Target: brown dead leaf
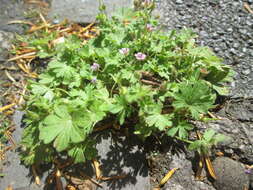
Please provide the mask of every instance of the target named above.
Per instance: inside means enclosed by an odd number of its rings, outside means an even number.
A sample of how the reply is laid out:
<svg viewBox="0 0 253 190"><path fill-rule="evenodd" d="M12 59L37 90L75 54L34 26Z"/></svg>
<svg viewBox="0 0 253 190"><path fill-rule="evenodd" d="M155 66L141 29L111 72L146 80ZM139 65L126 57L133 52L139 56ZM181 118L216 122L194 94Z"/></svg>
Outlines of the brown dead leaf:
<svg viewBox="0 0 253 190"><path fill-rule="evenodd" d="M49 4L47 2L39 0L25 0L25 2L31 4L35 4L41 7L48 8L49 6Z"/></svg>
<svg viewBox="0 0 253 190"><path fill-rule="evenodd" d="M5 187L5 190L13 190L13 187L9 185L6 189Z"/></svg>
<svg viewBox="0 0 253 190"><path fill-rule="evenodd" d="M4 113L5 116L12 115L14 112L14 110L9 110L5 112Z"/></svg>
<svg viewBox="0 0 253 190"><path fill-rule="evenodd" d="M7 105L0 108L0 112L2 112L11 108L16 105L16 103L12 103L12 104Z"/></svg>
<svg viewBox="0 0 253 190"><path fill-rule="evenodd" d="M18 52L16 53L20 55L32 52L35 52L37 50L34 48L25 48L21 50L16 51Z"/></svg>
<svg viewBox="0 0 253 190"><path fill-rule="evenodd" d="M213 179L217 179L214 169L209 157L207 156L203 157L205 158L205 161L208 171L210 175Z"/></svg>
<svg viewBox="0 0 253 190"><path fill-rule="evenodd" d="M204 160L202 156L199 161L199 162L196 174L195 179L198 180L202 180L203 177L201 175L204 165Z"/></svg>
<svg viewBox="0 0 253 190"><path fill-rule="evenodd" d="M11 58L7 60L7 62L14 61L25 58L29 57L30 59L30 56L35 56L36 54L36 52L30 52L28 53L24 53L26 54L16 56Z"/></svg>
<svg viewBox="0 0 253 190"><path fill-rule="evenodd" d="M8 138L8 139L15 148L16 146L16 144L12 136L12 132L8 130L5 132L5 134Z"/></svg>
<svg viewBox="0 0 253 190"><path fill-rule="evenodd" d="M49 26L42 24L44 25L36 26L32 26L28 31L28 33L30 33L34 32L38 30L40 30Z"/></svg>
<svg viewBox="0 0 253 190"><path fill-rule="evenodd" d="M66 188L66 190L78 190L72 185L67 185Z"/></svg>
<svg viewBox="0 0 253 190"><path fill-rule="evenodd" d="M218 156L224 156L224 153L220 152L219 152L214 153Z"/></svg>
<svg viewBox="0 0 253 190"><path fill-rule="evenodd" d="M35 179L35 183L39 186L41 185L40 179L38 175L37 174L36 170L35 165L32 165L32 172Z"/></svg>
<svg viewBox="0 0 253 190"><path fill-rule="evenodd" d="M65 175L67 179L71 181L71 183L75 185L76 187L77 185L78 190L94 190L96 189L96 185L89 179L87 178L81 179L77 177L66 175ZM103 187L100 184L98 185L101 187Z"/></svg>
<svg viewBox="0 0 253 190"><path fill-rule="evenodd" d="M100 179L102 177L102 173L100 167L100 163L95 159L92 160L92 161L94 169L95 169L96 179Z"/></svg>
<svg viewBox="0 0 253 190"><path fill-rule="evenodd" d="M82 29L82 32L86 31L92 27L95 23L92 23Z"/></svg>
<svg viewBox="0 0 253 190"><path fill-rule="evenodd" d="M14 21L10 21L6 24L25 24L33 26L34 24L28 21L20 20L12 20Z"/></svg>
<svg viewBox="0 0 253 190"><path fill-rule="evenodd" d="M160 187L164 185L172 176L175 172L175 171L179 169L180 168L174 168L168 172L160 182L159 185Z"/></svg>
<svg viewBox="0 0 253 190"><path fill-rule="evenodd" d="M253 14L253 10L250 8L249 4L245 2L244 4L244 8L250 13Z"/></svg>
<svg viewBox="0 0 253 190"><path fill-rule="evenodd" d="M14 84L16 81L6 69L5 72L5 73L9 80L13 82Z"/></svg>
<svg viewBox="0 0 253 190"><path fill-rule="evenodd" d="M108 177L102 176L100 179L104 181L113 180L126 178L127 176L127 174L121 174L123 175L116 176L112 176Z"/></svg>
<svg viewBox="0 0 253 190"><path fill-rule="evenodd" d="M56 186L56 190L63 190L63 185L61 179L61 173L59 169L57 169L55 174Z"/></svg>

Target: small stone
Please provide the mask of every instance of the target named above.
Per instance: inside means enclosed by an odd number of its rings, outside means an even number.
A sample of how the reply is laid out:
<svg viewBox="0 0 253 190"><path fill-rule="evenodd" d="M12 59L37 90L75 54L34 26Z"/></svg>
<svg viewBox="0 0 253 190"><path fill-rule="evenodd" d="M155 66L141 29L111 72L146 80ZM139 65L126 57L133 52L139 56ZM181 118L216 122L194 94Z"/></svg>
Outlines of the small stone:
<svg viewBox="0 0 253 190"><path fill-rule="evenodd" d="M238 48L240 47L240 44L236 42L233 44L233 48L237 49Z"/></svg>
<svg viewBox="0 0 253 190"><path fill-rule="evenodd" d="M233 160L229 158L223 157L219 157L214 160L213 165L217 178L214 182L214 185L217 189L222 190L241 190L248 189L249 185L249 179L242 164Z"/></svg>
<svg viewBox="0 0 253 190"><path fill-rule="evenodd" d="M245 69L247 70L242 70L242 74L247 75L251 73L250 69Z"/></svg>
<svg viewBox="0 0 253 190"><path fill-rule="evenodd" d="M183 0L176 0L176 3L179 4L183 4Z"/></svg>

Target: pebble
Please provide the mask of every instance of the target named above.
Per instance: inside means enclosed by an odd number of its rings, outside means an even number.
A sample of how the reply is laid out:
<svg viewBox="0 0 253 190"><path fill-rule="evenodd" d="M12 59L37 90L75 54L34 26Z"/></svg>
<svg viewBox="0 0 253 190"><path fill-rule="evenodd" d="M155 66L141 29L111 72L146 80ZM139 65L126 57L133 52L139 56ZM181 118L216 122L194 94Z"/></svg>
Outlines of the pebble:
<svg viewBox="0 0 253 190"><path fill-rule="evenodd" d="M248 176L245 172L245 170L241 163L235 161L229 158L223 157L219 157L214 160L213 165L217 178L214 182L214 186L219 190L241 190L248 189L249 187L249 180Z"/></svg>
<svg viewBox="0 0 253 190"><path fill-rule="evenodd" d="M249 69L245 69L247 70L243 70L242 73L242 74L247 75L251 73L251 70Z"/></svg>

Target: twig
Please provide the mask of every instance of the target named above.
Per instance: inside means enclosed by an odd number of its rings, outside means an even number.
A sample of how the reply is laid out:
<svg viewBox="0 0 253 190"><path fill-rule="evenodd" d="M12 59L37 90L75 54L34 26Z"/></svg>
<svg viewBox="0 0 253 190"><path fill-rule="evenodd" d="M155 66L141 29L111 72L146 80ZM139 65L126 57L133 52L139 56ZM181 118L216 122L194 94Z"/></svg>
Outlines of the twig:
<svg viewBox="0 0 253 190"><path fill-rule="evenodd" d="M18 20L14 20L7 23L8 24L25 24L33 26L34 24L28 21Z"/></svg>
<svg viewBox="0 0 253 190"><path fill-rule="evenodd" d="M96 132L104 130L112 127L114 125L111 123L98 127L95 127L93 130L93 132Z"/></svg>
<svg viewBox="0 0 253 190"><path fill-rule="evenodd" d="M92 161L94 169L95 169L96 179L100 180L99 179L101 178L102 174L100 167L100 163L95 159L92 160Z"/></svg>
<svg viewBox="0 0 253 190"><path fill-rule="evenodd" d="M215 115L208 111L209 112L207 112L210 117L214 119L218 119L217 118Z"/></svg>
<svg viewBox="0 0 253 190"><path fill-rule="evenodd" d="M11 135L11 132L10 131L6 131L5 134L8 138L8 139L9 140L15 149L16 145L16 144L14 140Z"/></svg>
<svg viewBox="0 0 253 190"><path fill-rule="evenodd" d="M16 103L12 103L12 104L7 105L0 108L0 112L2 112L11 108L16 105Z"/></svg>
<svg viewBox="0 0 253 190"><path fill-rule="evenodd" d="M63 186L62 182L60 178L61 178L61 173L59 169L56 169L55 177L56 181L56 190L63 190Z"/></svg>
<svg viewBox="0 0 253 190"><path fill-rule="evenodd" d="M80 172L81 176L89 180L96 185L102 188L104 187L98 182L94 179L86 175L82 172Z"/></svg>
<svg viewBox="0 0 253 190"><path fill-rule="evenodd" d="M48 26L49 28L50 24L48 24L46 20L42 14L40 13L39 15L41 19L45 26L46 30L47 33L48 31Z"/></svg>
<svg viewBox="0 0 253 190"><path fill-rule="evenodd" d="M217 178L212 164L209 157L206 155L204 155L205 162L210 175L211 175L212 178L216 180Z"/></svg>
<svg viewBox="0 0 253 190"><path fill-rule="evenodd" d="M18 102L18 105L21 105L24 100L23 96L24 98L26 91L26 86L28 86L23 84L23 90L20 96L20 98Z"/></svg>
<svg viewBox="0 0 253 190"><path fill-rule="evenodd" d="M14 84L16 81L15 80L6 69L5 72L5 73L9 80L11 80Z"/></svg>
<svg viewBox="0 0 253 190"><path fill-rule="evenodd" d="M122 174L124 175L118 176L104 177L104 176L100 178L101 180L105 181L118 179L122 179L127 177L127 174Z"/></svg>
<svg viewBox="0 0 253 190"><path fill-rule="evenodd" d="M177 170L180 168L174 168L168 172L160 182L159 185L160 187L164 185L172 176L176 171Z"/></svg>
<svg viewBox="0 0 253 190"><path fill-rule="evenodd" d="M244 4L244 8L250 13L253 14L253 10L250 8L249 4L245 2Z"/></svg>
<svg viewBox="0 0 253 190"><path fill-rule="evenodd" d="M86 31L87 30L92 27L95 23L92 23L90 24L84 28L83 27L82 32Z"/></svg>
<svg viewBox="0 0 253 190"><path fill-rule="evenodd" d="M32 56L36 55L36 52L30 52L28 53L14 57L7 60L7 62L18 60L24 58L26 58L28 56Z"/></svg>
<svg viewBox="0 0 253 190"><path fill-rule="evenodd" d="M48 3L47 3L43 1L42 1L28 0L27 3L34 4L38 4L38 5L43 7L46 8L49 6Z"/></svg>
<svg viewBox="0 0 253 190"><path fill-rule="evenodd" d="M204 166L204 160L202 156L200 156L200 159L198 165L199 163L195 177L197 180L201 180L203 178L201 176L202 170Z"/></svg>
<svg viewBox="0 0 253 190"><path fill-rule="evenodd" d="M161 83L161 80L158 79L154 77L154 75L150 73L145 71L141 71L140 74L141 72L142 77L146 77L152 80L153 81L158 82L156 83Z"/></svg>
<svg viewBox="0 0 253 190"><path fill-rule="evenodd" d="M32 165L32 172L35 179L35 183L39 186L41 185L40 179L36 171L35 165Z"/></svg>
<svg viewBox="0 0 253 190"><path fill-rule="evenodd" d="M144 84L156 86L160 86L160 84L156 82L143 79L141 79L141 82L145 83Z"/></svg>

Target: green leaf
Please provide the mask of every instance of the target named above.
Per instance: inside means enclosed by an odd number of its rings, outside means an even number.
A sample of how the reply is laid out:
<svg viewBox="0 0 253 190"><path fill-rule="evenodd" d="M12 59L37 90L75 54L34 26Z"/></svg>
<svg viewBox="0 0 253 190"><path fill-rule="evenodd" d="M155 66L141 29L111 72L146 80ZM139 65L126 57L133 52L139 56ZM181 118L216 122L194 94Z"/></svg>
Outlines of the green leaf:
<svg viewBox="0 0 253 190"><path fill-rule="evenodd" d="M198 150L196 151L200 152L202 145L203 144L201 140L198 140L194 141L194 142L190 144L188 148L190 149L188 150Z"/></svg>
<svg viewBox="0 0 253 190"><path fill-rule="evenodd" d="M181 139L186 139L188 136L188 131L192 130L193 128L193 126L185 121L175 121L177 122L173 123L173 127L171 128L167 131L167 135L174 137L178 132L178 137Z"/></svg>
<svg viewBox="0 0 253 190"><path fill-rule="evenodd" d="M71 83L73 83L73 86L79 86L80 81L80 77L76 71L77 70L73 67L68 65L64 62L61 62L57 60L54 60L49 63L49 69L53 72L54 72L57 78L61 79L63 84L67 85Z"/></svg>
<svg viewBox="0 0 253 190"><path fill-rule="evenodd" d="M80 142L84 139L84 135L81 131L77 126L73 124L72 118L68 112L68 111L66 106L57 106L55 110L55 115L50 115L44 120L44 124L40 129L40 139L44 141L45 144L51 143L54 139L54 145L57 151L59 151L59 152L64 150L68 147L70 143L76 143Z"/></svg>
<svg viewBox="0 0 253 190"><path fill-rule="evenodd" d="M40 79L39 82L41 84L49 84L53 82L54 80L54 76L53 76L48 73L46 73L48 74L44 73L40 75L39 78Z"/></svg>
<svg viewBox="0 0 253 190"><path fill-rule="evenodd" d="M124 108L122 105L118 104L111 104L110 109L109 109L111 113L115 114L121 112Z"/></svg>
<svg viewBox="0 0 253 190"><path fill-rule="evenodd" d="M94 147L94 142L90 140L85 140L87 141L78 144L74 146L69 150L68 151L68 155L72 157L73 158L75 163L83 163L87 160L90 160L96 156L97 152L97 151Z"/></svg>
<svg viewBox="0 0 253 190"><path fill-rule="evenodd" d="M47 100L52 101L54 97L54 92L48 87L44 85L37 83L35 83L31 85L31 90L33 94L38 96L42 96L47 99Z"/></svg>
<svg viewBox="0 0 253 190"><path fill-rule="evenodd" d="M210 141L214 136L216 132L214 130L210 129L206 131L205 132L203 136L203 137L206 141Z"/></svg>
<svg viewBox="0 0 253 190"><path fill-rule="evenodd" d="M167 135L173 137L177 134L178 130L178 128L177 127L173 127L171 128L167 131Z"/></svg>
<svg viewBox="0 0 253 190"><path fill-rule="evenodd" d="M208 68L208 72L209 72L207 76L205 77L205 81L206 80L212 83L212 84L216 84L223 81L229 74L230 72L230 68L227 66L222 66L224 67L218 66L210 66L212 67Z"/></svg>
<svg viewBox="0 0 253 190"><path fill-rule="evenodd" d="M153 114L155 115L151 115L145 118L146 123L147 123L149 127L153 126L157 127L160 131L162 131L167 127L172 125L172 121L171 123L169 116L164 114L165 115L159 114Z"/></svg>
<svg viewBox="0 0 253 190"><path fill-rule="evenodd" d="M184 109L189 111L194 119L199 119L201 113L207 113L209 109L213 108L214 106L213 105L215 100L215 96L211 91L211 90L204 82L200 81L193 81L191 82L185 82L180 84L179 86L179 90L172 95L175 99L175 100L172 105L177 109L180 110Z"/></svg>

